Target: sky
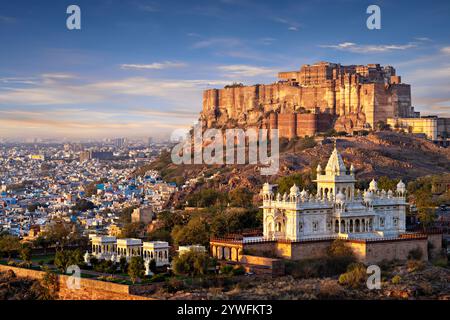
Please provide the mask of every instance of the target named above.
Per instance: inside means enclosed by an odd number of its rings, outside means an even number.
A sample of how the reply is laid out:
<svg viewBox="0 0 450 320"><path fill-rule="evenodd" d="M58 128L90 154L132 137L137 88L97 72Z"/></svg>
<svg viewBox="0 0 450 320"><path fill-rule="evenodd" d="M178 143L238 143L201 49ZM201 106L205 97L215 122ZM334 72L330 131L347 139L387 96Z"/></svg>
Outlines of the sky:
<svg viewBox="0 0 450 320"><path fill-rule="evenodd" d="M202 107L202 90L220 87L235 82L249 84L274 82L278 71L298 70L301 65L324 61L346 64L378 63L395 67L403 82L412 85L412 105L424 115L450 116L450 1L414 1L312 0L308 1L220 0L149 1L145 0L77 0L0 1L0 138L39 138L56 137L70 139L80 138L169 136L175 131L190 127L197 119ZM381 8L381 30L368 30L366 8L373 3ZM81 8L81 30L67 30L67 7L74 4Z"/></svg>

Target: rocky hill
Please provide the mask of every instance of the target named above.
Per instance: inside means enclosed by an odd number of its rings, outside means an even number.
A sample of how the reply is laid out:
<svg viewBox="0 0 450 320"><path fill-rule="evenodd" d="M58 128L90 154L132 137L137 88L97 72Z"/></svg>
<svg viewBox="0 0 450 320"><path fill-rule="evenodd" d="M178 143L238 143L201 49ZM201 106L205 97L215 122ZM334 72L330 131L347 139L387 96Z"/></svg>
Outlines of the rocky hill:
<svg viewBox="0 0 450 320"><path fill-rule="evenodd" d="M243 277L233 283L222 284L216 287L204 288L186 288L175 293L159 292L152 296L159 299L180 300L198 300L202 299L213 300L308 300L325 300L329 299L340 300L450 300L450 269L439 267L429 264L418 270L412 270L405 266L398 266L391 270L383 272L381 288L370 290L362 284L356 288L341 285L336 277L299 279L292 276L274 277Z"/></svg>
<svg viewBox="0 0 450 320"><path fill-rule="evenodd" d="M361 181L384 176L391 178L400 178L407 182L421 176L450 173L450 149L439 147L428 141L408 134L385 131L370 134L367 136L337 137L337 146L347 166L353 164L356 169L356 178ZM261 176L258 165L224 165L220 166L204 165L176 165L171 163L170 156L166 154L145 169L151 168L160 170L164 178L181 184L191 179L191 184L183 191L176 195L176 199L183 200L185 195L206 187L224 191L228 191L239 187L243 187L257 193L265 181L274 182L280 177L288 176L297 173L309 173L312 177L319 162L323 168L333 148L333 143L328 139L321 141L305 141L305 138L289 141L280 141L280 169L277 175L271 176Z"/></svg>

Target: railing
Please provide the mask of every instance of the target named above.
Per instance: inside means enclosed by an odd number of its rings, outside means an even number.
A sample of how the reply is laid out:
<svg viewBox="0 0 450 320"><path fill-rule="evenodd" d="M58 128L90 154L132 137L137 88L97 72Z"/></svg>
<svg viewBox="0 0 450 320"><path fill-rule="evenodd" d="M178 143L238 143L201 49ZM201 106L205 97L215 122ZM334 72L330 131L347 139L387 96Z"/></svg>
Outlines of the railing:
<svg viewBox="0 0 450 320"><path fill-rule="evenodd" d="M395 241L411 239L423 239L427 238L427 234L419 233L411 234L407 233L396 236L390 237L366 238L351 238L336 236L311 238L298 240L282 239L269 239L265 238L261 239L251 239L247 240L241 239L219 238L211 238L210 241L213 242L217 242L239 244L248 244L267 243L271 242L288 243L305 243L309 242L332 241L338 239L357 242L372 242L391 241Z"/></svg>

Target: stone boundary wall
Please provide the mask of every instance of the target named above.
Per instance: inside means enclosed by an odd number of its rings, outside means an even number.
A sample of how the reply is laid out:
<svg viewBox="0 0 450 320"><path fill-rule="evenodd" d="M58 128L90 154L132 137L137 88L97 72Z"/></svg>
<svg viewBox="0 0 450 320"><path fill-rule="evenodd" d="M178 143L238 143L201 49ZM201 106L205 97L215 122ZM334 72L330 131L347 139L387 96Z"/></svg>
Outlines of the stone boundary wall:
<svg viewBox="0 0 450 320"><path fill-rule="evenodd" d="M419 247L423 254L422 260L428 260L428 242L433 243L435 250L441 250L442 234L431 234L427 235L419 234L416 235L409 235L399 238L387 238L380 240L373 240L343 239L348 246L352 249L358 261L365 263L378 263L385 259L388 260L406 260L410 251ZM296 260L314 259L324 257L328 248L334 239L316 239L318 240L300 241L266 241L250 243L243 243L243 249L250 251L250 255L265 254L270 253L277 257L285 259Z"/></svg>
<svg viewBox="0 0 450 320"><path fill-rule="evenodd" d="M239 261L240 263L255 266L255 271L257 271L258 267L267 267L272 275L283 275L285 272L285 268L284 261L279 259L270 258L257 256L246 255L242 255L244 256L241 256ZM249 268L252 269L254 268Z"/></svg>
<svg viewBox="0 0 450 320"><path fill-rule="evenodd" d="M80 289L72 290L67 287L67 279L70 277L66 275L58 275L59 285L59 290L58 297L62 300L153 300L153 299L141 296L133 295L132 292L136 292L132 286L90 279L80 279ZM29 269L0 265L0 272L7 272L8 270L12 270L16 276L29 278L39 280L45 275L45 271L40 271Z"/></svg>
<svg viewBox="0 0 450 320"><path fill-rule="evenodd" d="M422 260L427 261L428 257L427 247L428 243L427 239L403 239L395 242L375 242L371 243L369 242L365 244L365 256L362 262L370 264L373 263L378 263L384 260L395 260L405 261L408 259L408 255L411 250L418 248L422 251Z"/></svg>

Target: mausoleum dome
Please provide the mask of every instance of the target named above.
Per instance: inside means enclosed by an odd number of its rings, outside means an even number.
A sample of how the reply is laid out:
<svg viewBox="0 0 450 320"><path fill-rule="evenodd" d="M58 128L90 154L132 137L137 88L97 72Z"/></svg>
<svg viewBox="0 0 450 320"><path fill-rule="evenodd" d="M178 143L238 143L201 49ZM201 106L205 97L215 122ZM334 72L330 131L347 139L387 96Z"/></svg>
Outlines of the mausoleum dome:
<svg viewBox="0 0 450 320"><path fill-rule="evenodd" d="M290 195L297 195L299 193L299 189L296 185L295 183L290 189Z"/></svg>
<svg viewBox="0 0 450 320"><path fill-rule="evenodd" d="M303 189L300 194L300 195L302 198L306 198L308 196L308 192L304 189Z"/></svg>
<svg viewBox="0 0 450 320"><path fill-rule="evenodd" d="M397 192L404 192L406 191L406 187L404 183L403 183L401 179L397 185Z"/></svg>
<svg viewBox="0 0 450 320"><path fill-rule="evenodd" d="M378 190L377 183L373 178L369 185L369 190L372 191L376 191Z"/></svg>
<svg viewBox="0 0 450 320"><path fill-rule="evenodd" d="M265 184L264 182L263 188L263 192L270 193L268 192L272 192L272 185L270 185L270 184L266 182Z"/></svg>

